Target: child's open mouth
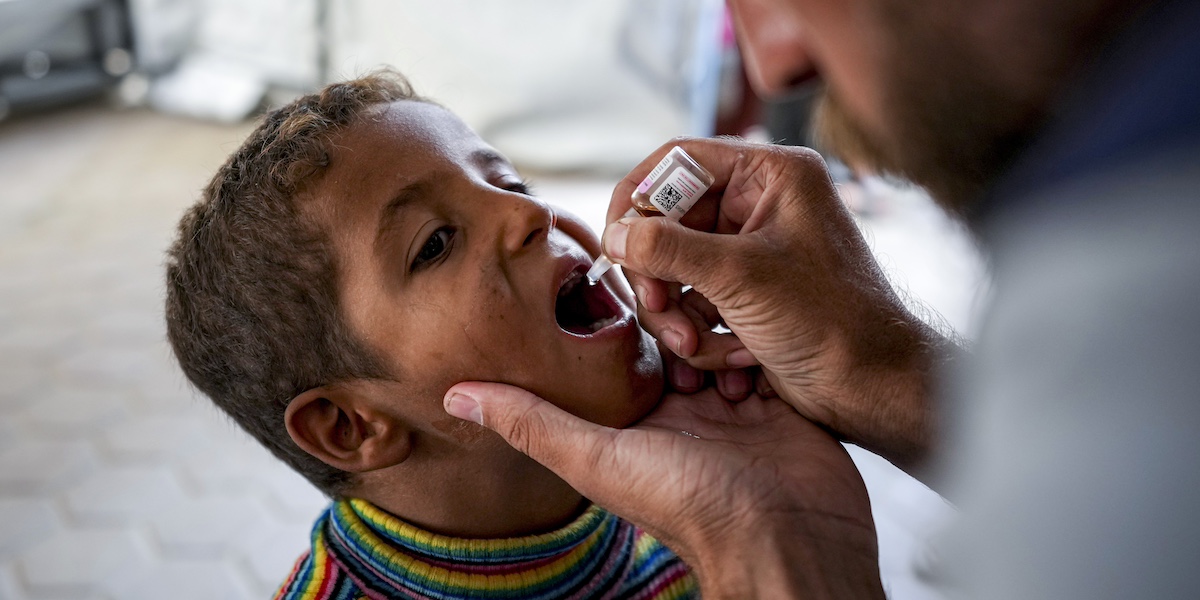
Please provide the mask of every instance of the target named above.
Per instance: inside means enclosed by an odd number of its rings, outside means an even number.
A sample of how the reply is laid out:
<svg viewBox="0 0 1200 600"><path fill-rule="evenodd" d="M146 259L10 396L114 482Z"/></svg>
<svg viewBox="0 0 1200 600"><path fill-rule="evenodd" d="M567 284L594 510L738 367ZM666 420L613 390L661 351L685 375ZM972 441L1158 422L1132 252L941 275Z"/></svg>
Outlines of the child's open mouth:
<svg viewBox="0 0 1200 600"><path fill-rule="evenodd" d="M558 292L555 308L555 316L560 328L569 333L586 336L593 334L622 320L623 312L616 299L602 281L590 286L585 279L586 265L571 272Z"/></svg>

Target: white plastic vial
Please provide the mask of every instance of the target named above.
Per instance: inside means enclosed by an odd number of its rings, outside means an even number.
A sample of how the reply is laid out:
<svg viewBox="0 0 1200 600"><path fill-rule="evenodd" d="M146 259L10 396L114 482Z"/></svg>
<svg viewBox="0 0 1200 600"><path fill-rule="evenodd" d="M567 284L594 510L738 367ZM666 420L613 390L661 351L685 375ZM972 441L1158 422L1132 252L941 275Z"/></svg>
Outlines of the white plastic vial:
<svg viewBox="0 0 1200 600"><path fill-rule="evenodd" d="M623 216L664 217L679 221L714 182L715 178L680 147L675 145L631 194L633 208ZM589 282L594 284L613 264L607 256L601 255L586 274Z"/></svg>

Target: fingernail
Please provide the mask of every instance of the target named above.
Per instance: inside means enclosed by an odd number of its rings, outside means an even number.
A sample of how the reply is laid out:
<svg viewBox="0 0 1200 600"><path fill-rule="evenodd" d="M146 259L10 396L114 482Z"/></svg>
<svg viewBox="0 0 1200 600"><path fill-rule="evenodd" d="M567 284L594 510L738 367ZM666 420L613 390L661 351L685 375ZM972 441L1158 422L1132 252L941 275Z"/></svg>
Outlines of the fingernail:
<svg viewBox="0 0 1200 600"><path fill-rule="evenodd" d="M738 370L726 372L725 381L726 393L731 396L743 396L747 394L751 391L751 382L749 377L745 372Z"/></svg>
<svg viewBox="0 0 1200 600"><path fill-rule="evenodd" d="M672 382L677 389L686 390L694 390L700 388L702 384L701 374L698 370L683 362L677 362L672 365Z"/></svg>
<svg viewBox="0 0 1200 600"><path fill-rule="evenodd" d="M483 420L481 408L478 402L468 396L458 393L451 393L445 398L444 407L447 413L461 419L474 422L481 425L483 424Z"/></svg>
<svg viewBox="0 0 1200 600"><path fill-rule="evenodd" d="M775 391L765 376L760 375L757 382L758 393L764 397L771 397L775 396Z"/></svg>
<svg viewBox="0 0 1200 600"><path fill-rule="evenodd" d="M742 368L757 365L758 361L748 349L743 348L733 351L727 354L726 360L728 368Z"/></svg>
<svg viewBox="0 0 1200 600"><path fill-rule="evenodd" d="M624 259L626 254L626 241L628 233L628 226L620 221L618 221L609 225L605 230L603 235L605 254L611 259L617 260Z"/></svg>
<svg viewBox="0 0 1200 600"><path fill-rule="evenodd" d="M678 356L684 358L681 353L681 347L683 340L683 335L673 330L668 329L663 331L661 338L665 345L669 348Z"/></svg>
<svg viewBox="0 0 1200 600"><path fill-rule="evenodd" d="M646 302L646 291L644 287L640 285L634 285L633 288L637 301L639 305L645 306Z"/></svg>

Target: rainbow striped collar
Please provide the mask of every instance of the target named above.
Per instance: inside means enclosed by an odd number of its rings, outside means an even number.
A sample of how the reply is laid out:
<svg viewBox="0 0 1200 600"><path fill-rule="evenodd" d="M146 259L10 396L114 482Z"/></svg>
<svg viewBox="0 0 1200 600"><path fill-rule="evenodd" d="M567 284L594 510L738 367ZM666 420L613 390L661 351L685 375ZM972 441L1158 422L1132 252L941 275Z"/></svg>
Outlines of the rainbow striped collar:
<svg viewBox="0 0 1200 600"><path fill-rule="evenodd" d="M697 584L685 565L668 549L635 526L594 505L567 526L551 533L506 539L462 539L433 534L406 523L360 499L335 501L321 516L313 528L311 551L301 558L275 598L312 600L364 598L620 598L666 600L699 597Z"/></svg>

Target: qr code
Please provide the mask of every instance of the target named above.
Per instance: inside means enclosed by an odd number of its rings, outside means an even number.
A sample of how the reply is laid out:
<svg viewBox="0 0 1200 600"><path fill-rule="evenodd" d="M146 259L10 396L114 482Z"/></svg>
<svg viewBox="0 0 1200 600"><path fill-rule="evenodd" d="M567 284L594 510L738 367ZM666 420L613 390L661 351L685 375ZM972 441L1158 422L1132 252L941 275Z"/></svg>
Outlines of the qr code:
<svg viewBox="0 0 1200 600"><path fill-rule="evenodd" d="M664 184L655 194L653 201L663 213L668 212L684 199L683 194L671 184Z"/></svg>

